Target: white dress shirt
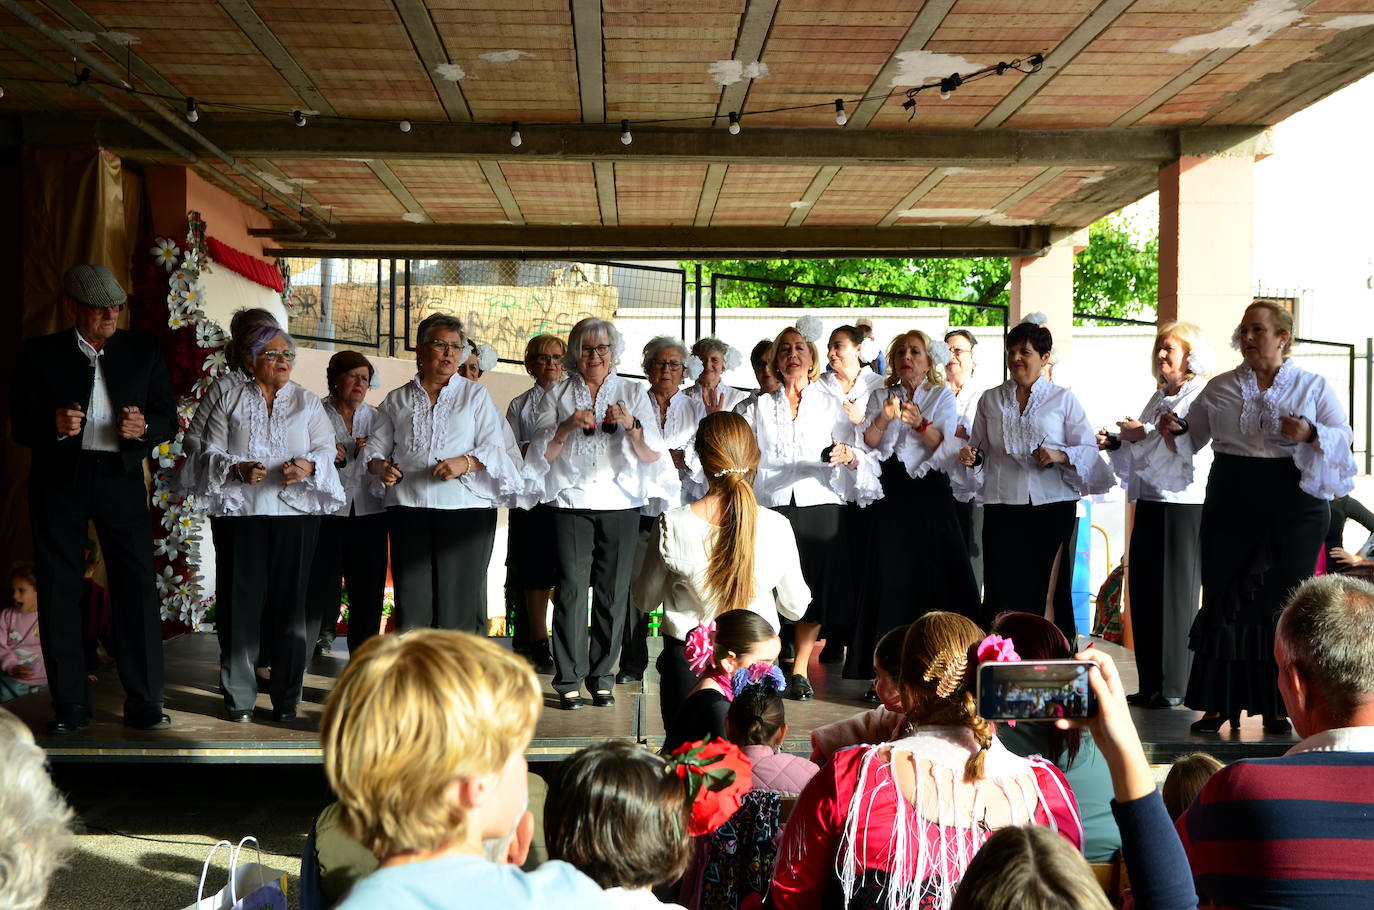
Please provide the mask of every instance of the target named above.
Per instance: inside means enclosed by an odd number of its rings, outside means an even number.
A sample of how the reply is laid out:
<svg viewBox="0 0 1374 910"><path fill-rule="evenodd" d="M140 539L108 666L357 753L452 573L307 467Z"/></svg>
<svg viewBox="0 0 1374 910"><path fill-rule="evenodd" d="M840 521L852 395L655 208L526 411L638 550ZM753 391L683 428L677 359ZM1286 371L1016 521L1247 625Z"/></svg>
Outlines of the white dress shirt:
<svg viewBox="0 0 1374 910"><path fill-rule="evenodd" d="M1163 489L1182 489L1194 482L1195 468L1193 457L1208 441L1217 454L1267 458L1291 458L1301 473L1299 487L1313 497L1328 500L1351 493L1357 469L1351 449L1352 431L1339 397L1322 376L1301 369L1291 360L1283 362L1268 390L1260 390L1254 372L1245 364L1213 378L1193 402L1188 414L1189 431L1176 439L1177 456L1153 467L1146 479ZM1283 439L1280 434L1280 419L1292 415L1304 417L1318 432L1313 443Z"/></svg>
<svg viewBox="0 0 1374 910"><path fill-rule="evenodd" d="M119 452L118 420L103 372L103 350L97 351L78 330L73 329L80 351L87 357L93 372L93 383L89 402L85 415L85 423L82 435L81 448L87 451Z"/></svg>
<svg viewBox="0 0 1374 910"><path fill-rule="evenodd" d="M685 640L690 631L717 611L706 584L711 545L718 528L695 515L687 505L666 510L652 530L644 561L633 583L632 602L646 614L662 604L664 609L663 632L672 637ZM779 615L792 620L800 619L811 602L811 593L803 578L794 534L787 518L764 507L757 510L754 545L753 599L748 608L768 621L776 632L780 627Z"/></svg>
<svg viewBox="0 0 1374 910"><path fill-rule="evenodd" d="M418 376L389 393L378 408L379 416L363 455L369 464L374 459L390 460L398 465L404 477L382 493L385 506L453 510L508 506L524 491L523 464L516 442L485 386L454 374L432 403ZM445 481L432 473L440 460L469 455L481 462L484 468ZM377 475L370 475L375 487L383 487Z"/></svg>
<svg viewBox="0 0 1374 910"><path fill-rule="evenodd" d="M574 373L549 389L536 413L532 437L525 458L527 480L532 500L570 509L614 510L643 508L653 497L676 503L680 495L679 482L660 431L657 416L642 385L612 372L605 378L594 400L580 374ZM623 426L608 434L600 429L607 406L619 403L642 424L644 445L661 454L658 460L646 463L639 459ZM596 427L589 436L580 429L569 434L562 449L550 463L544 455L560 424L578 410L592 410Z"/></svg>
<svg viewBox="0 0 1374 910"><path fill-rule="evenodd" d="M873 470L864 470L863 459L873 457L857 446L852 450L861 463L855 471L844 465L834 466L821 461L823 450L835 443L852 441L854 427L841 403L842 399L815 381L804 387L795 420L784 388L761 395L743 409L742 414L755 432L761 456L754 486L758 501L766 506L841 504L851 501L867 504L882 495Z"/></svg>
<svg viewBox="0 0 1374 910"><path fill-rule="evenodd" d="M335 453L334 431L318 397L293 381L277 390L270 415L262 391L255 381L224 383L223 393L213 400L203 400L200 410L206 412L201 440L203 472L199 477L201 502L214 516L292 516L331 514L345 504L346 497L334 464ZM291 486L284 486L283 465L292 458L314 463L313 473ZM267 478L256 484L242 483L233 470L237 463L256 461L267 467Z"/></svg>
<svg viewBox="0 0 1374 910"><path fill-rule="evenodd" d="M981 395L967 445L979 448L985 457L980 468L964 468L965 475L981 481L981 501L986 504L1037 505L1077 500L1085 495L1107 492L1116 481L1096 446L1096 434L1074 393L1041 377L1034 382L1024 411L1017 401L1015 380L1009 380ZM1069 463L1041 467L1032 453L1041 446L1066 453Z"/></svg>
<svg viewBox="0 0 1374 910"><path fill-rule="evenodd" d="M371 475L367 471L367 464L361 451L357 451L357 438L370 438L379 421L378 409L362 401L354 413L352 431L348 429L341 414L333 407L333 396L322 399L322 405L334 431L335 443L345 448L345 466L339 469L340 479L347 498L346 504L333 514L341 516L378 514L384 511L384 504Z"/></svg>
<svg viewBox="0 0 1374 910"><path fill-rule="evenodd" d="M750 395L747 391L738 389L723 382L718 382L715 391L723 395L722 407L718 410L726 411L733 410ZM681 393L691 398L702 401L702 390L699 383L693 383ZM705 407L703 402L702 407L703 416L705 413Z"/></svg>
<svg viewBox="0 0 1374 910"><path fill-rule="evenodd" d="M841 400L857 404L861 412L866 412L871 395L883 387L883 378L867 366L861 366L853 384L847 392L842 389L837 375L832 371L823 372L816 381L821 387ZM837 437L837 441L848 443L857 444L861 428L849 421L849 437Z"/></svg>
<svg viewBox="0 0 1374 910"><path fill-rule="evenodd" d="M955 396L945 385L922 382L909 397L903 384L878 390L869 396L865 421L860 428L860 444L874 455L873 463L875 468L895 453L912 478L919 478L932 470L945 471L948 463L963 444L954 434L957 418ZM892 419L888 424L878 445L870 448L863 440L865 431L874 424L888 399L894 397L914 403L925 419L929 420L944 436L938 450L931 450L913 427L899 419Z"/></svg>
<svg viewBox="0 0 1374 910"><path fill-rule="evenodd" d="M1163 413L1170 411L1184 418L1207 383L1207 377L1195 377L1184 383L1176 394L1167 396L1162 388L1153 393L1139 417L1147 437L1137 442L1122 441L1118 450L1105 452L1126 493L1128 502L1147 501L1172 503L1201 504L1205 497L1205 478L1212 459L1210 447L1205 447L1196 457L1196 464L1204 470L1195 471L1195 479L1180 491L1163 490L1151 482L1151 464L1173 462L1178 456L1169 449L1155 426Z"/></svg>

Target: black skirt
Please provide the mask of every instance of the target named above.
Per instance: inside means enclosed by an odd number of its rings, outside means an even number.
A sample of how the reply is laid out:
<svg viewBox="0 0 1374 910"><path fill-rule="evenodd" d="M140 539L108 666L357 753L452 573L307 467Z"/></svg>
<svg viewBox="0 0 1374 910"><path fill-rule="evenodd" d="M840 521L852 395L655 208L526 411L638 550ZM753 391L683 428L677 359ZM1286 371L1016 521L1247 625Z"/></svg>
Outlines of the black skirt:
<svg viewBox="0 0 1374 910"><path fill-rule="evenodd" d="M1290 458L1258 458L1216 454L1209 477L1200 530L1200 545L1203 603L1190 632L1190 646L1194 656L1185 702L1190 709L1230 715L1246 711L1252 714L1277 715L1286 714L1278 688L1273 651L1277 619L1291 590L1314 573L1315 563L1326 529L1329 513L1327 503L1300 490L1300 472Z"/></svg>
<svg viewBox="0 0 1374 910"><path fill-rule="evenodd" d="M946 474L934 470L915 480L895 455L882 462L881 479L884 496L864 511L870 513L868 542L864 550L862 595L859 619L844 670L846 678L873 679L873 654L877 643L888 631L933 611L954 611L977 621L980 612L978 588L959 526L950 483Z"/></svg>
<svg viewBox="0 0 1374 910"><path fill-rule="evenodd" d="M511 569L511 577L518 591L547 590L554 586L558 575L557 544L554 531L553 510L549 505L541 503L528 510L515 508L508 510L508 563Z"/></svg>
<svg viewBox="0 0 1374 910"><path fill-rule="evenodd" d="M801 621L846 626L854 622L854 579L851 570L850 553L845 533L845 507L839 504L822 504L810 506L789 505L773 507L775 511L787 518L795 536L803 577L811 593L811 602Z"/></svg>

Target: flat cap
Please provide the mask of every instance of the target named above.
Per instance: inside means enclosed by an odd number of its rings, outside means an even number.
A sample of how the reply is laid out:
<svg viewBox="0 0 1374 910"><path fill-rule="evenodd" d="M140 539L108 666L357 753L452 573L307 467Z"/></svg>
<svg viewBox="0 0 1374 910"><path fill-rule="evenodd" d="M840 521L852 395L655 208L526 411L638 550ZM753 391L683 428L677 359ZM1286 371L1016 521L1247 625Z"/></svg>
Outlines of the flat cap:
<svg viewBox="0 0 1374 910"><path fill-rule="evenodd" d="M127 295L112 272L106 266L91 264L81 264L68 269L64 274L63 282L66 296L74 302L90 307L105 308L122 305L127 301Z"/></svg>

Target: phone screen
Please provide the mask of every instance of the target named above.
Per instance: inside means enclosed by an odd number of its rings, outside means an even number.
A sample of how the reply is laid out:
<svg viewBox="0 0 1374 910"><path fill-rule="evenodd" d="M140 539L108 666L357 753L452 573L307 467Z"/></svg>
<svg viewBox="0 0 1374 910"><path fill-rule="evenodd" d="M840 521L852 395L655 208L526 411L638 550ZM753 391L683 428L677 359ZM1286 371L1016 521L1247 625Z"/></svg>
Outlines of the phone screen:
<svg viewBox="0 0 1374 910"><path fill-rule="evenodd" d="M1097 708L1094 695L1089 684L1089 669L1095 664L1087 661L1060 660L1056 661L990 662L981 664L978 671L978 695L979 715L988 720L1052 721L1062 718L1087 718L1095 715Z"/></svg>

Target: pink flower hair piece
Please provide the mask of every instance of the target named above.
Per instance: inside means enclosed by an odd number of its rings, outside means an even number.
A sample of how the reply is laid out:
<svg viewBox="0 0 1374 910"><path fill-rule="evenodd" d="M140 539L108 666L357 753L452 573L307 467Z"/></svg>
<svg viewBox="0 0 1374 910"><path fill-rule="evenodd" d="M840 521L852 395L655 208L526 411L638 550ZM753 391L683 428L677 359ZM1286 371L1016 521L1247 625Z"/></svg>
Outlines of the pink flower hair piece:
<svg viewBox="0 0 1374 910"><path fill-rule="evenodd" d="M979 663L994 662L1013 662L1021 659L1016 651L1012 640L995 634L991 634L984 638L977 647L976 655Z"/></svg>
<svg viewBox="0 0 1374 910"><path fill-rule="evenodd" d="M714 636L717 624L713 621L709 623L701 623L688 634L684 649L684 654L691 671L699 676L714 667Z"/></svg>

